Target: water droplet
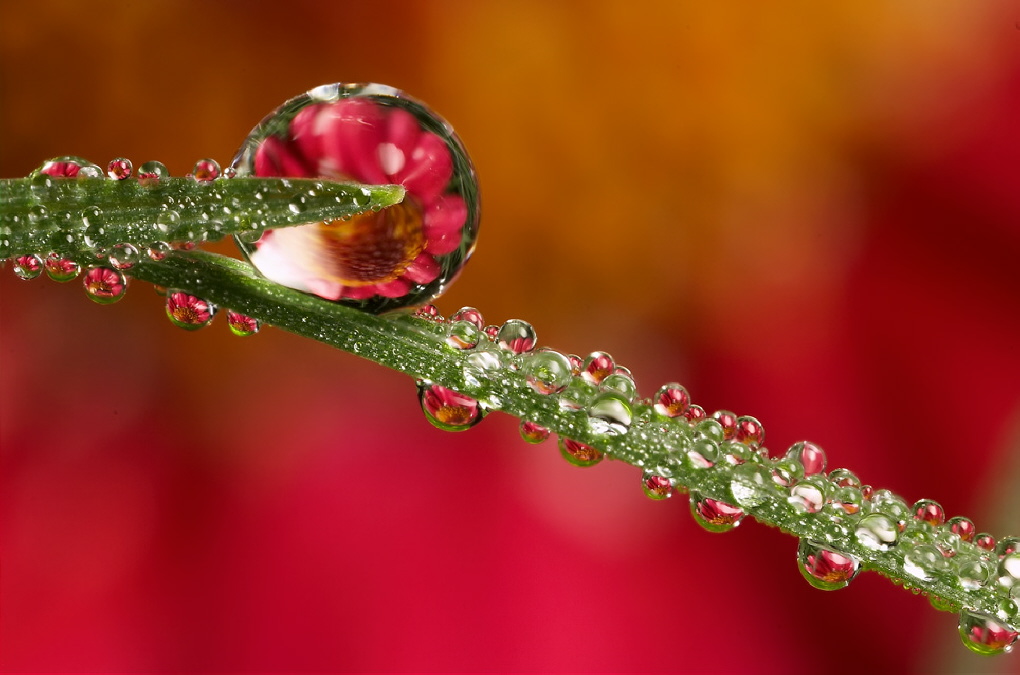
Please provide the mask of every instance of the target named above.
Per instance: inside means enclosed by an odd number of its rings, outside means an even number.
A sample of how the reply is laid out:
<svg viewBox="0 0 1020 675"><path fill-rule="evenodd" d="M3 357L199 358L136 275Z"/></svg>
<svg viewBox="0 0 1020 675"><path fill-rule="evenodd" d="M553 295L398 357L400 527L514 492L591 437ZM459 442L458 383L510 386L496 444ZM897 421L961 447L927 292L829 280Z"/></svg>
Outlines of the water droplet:
<svg viewBox="0 0 1020 675"><path fill-rule="evenodd" d="M720 410L713 413L712 418L719 423L723 431L725 440L730 440L735 437L736 429L737 415L731 411L725 410Z"/></svg>
<svg viewBox="0 0 1020 675"><path fill-rule="evenodd" d="M873 509L889 516L898 524L898 527L902 532L903 526L911 515L910 509L904 500L887 489L881 489L874 491L870 499Z"/></svg>
<svg viewBox="0 0 1020 675"><path fill-rule="evenodd" d="M124 180L130 177L132 173L133 166L130 160L126 158L115 158L108 163L107 170L107 174L111 180Z"/></svg>
<svg viewBox="0 0 1020 675"><path fill-rule="evenodd" d="M216 312L216 306L209 302L198 297L179 290L169 290L166 299L166 315L175 326L188 330L197 330L210 324Z"/></svg>
<svg viewBox="0 0 1020 675"><path fill-rule="evenodd" d="M991 535L987 533L980 533L975 536L974 541L975 546L983 550L991 552L995 550L996 546L996 539Z"/></svg>
<svg viewBox="0 0 1020 675"><path fill-rule="evenodd" d="M634 399L637 393L637 388L632 376L626 373L617 371L605 377L598 386L601 391L618 393L629 401Z"/></svg>
<svg viewBox="0 0 1020 675"><path fill-rule="evenodd" d="M97 179L102 177L102 172L100 168L92 163L81 167L77 175L77 179Z"/></svg>
<svg viewBox="0 0 1020 675"><path fill-rule="evenodd" d="M932 544L923 543L912 547L903 555L903 572L923 581L930 581L937 575L947 568L946 560L939 549Z"/></svg>
<svg viewBox="0 0 1020 675"><path fill-rule="evenodd" d="M476 326L469 322L465 321L451 321L445 341L447 345L455 349L462 350L474 349L482 338L482 333Z"/></svg>
<svg viewBox="0 0 1020 675"><path fill-rule="evenodd" d="M669 478L650 471L645 471L642 478L642 487L646 496L653 500L663 500L672 496L672 484Z"/></svg>
<svg viewBox="0 0 1020 675"><path fill-rule="evenodd" d="M914 518L919 521L927 523L934 527L941 526L945 521L945 514L941 505L932 500L923 499L916 502L912 508Z"/></svg>
<svg viewBox="0 0 1020 675"><path fill-rule="evenodd" d="M58 254L54 253L47 256L45 263L45 270L50 279L57 282L64 283L71 281L77 277L81 271L80 265L72 259L63 258Z"/></svg>
<svg viewBox="0 0 1020 675"><path fill-rule="evenodd" d="M540 394L547 395L559 393L563 391L571 381L573 377L568 359L561 353L551 350L540 350L527 356L524 361L522 371L530 388Z"/></svg>
<svg viewBox="0 0 1020 675"><path fill-rule="evenodd" d="M575 411L584 409L592 399L594 394L591 388L581 378L573 378L560 395L558 399L558 405L562 410L571 411Z"/></svg>
<svg viewBox="0 0 1020 675"><path fill-rule="evenodd" d="M169 172L163 163L156 161L149 161L142 164L138 169L137 174L137 178L140 185L151 187L157 187L163 178L169 177Z"/></svg>
<svg viewBox="0 0 1020 675"><path fill-rule="evenodd" d="M29 280L37 278L41 275L43 268L43 262L41 256L34 254L29 254L20 256L14 259L14 263L12 269L15 276L22 280Z"/></svg>
<svg viewBox="0 0 1020 675"><path fill-rule="evenodd" d="M656 413L667 418L673 418L678 417L684 414L690 404L690 397L686 389L682 386L676 383L669 383L662 386L658 391L653 398L653 408Z"/></svg>
<svg viewBox="0 0 1020 675"><path fill-rule="evenodd" d="M123 298L127 290L127 280L122 272L105 267L92 267L87 270L83 277L83 286L89 298L99 304L112 304Z"/></svg>
<svg viewBox="0 0 1020 675"><path fill-rule="evenodd" d="M549 438L550 434L550 430L534 422L527 420L522 420L519 427L520 434L523 440L531 444L538 444L543 442Z"/></svg>
<svg viewBox="0 0 1020 675"><path fill-rule="evenodd" d="M995 551L999 556L1005 556L1020 551L1020 537L1004 537L996 544Z"/></svg>
<svg viewBox="0 0 1020 675"><path fill-rule="evenodd" d="M168 234L177 229L181 219L179 214L175 210L170 209L160 212L156 219L156 226L159 231L164 234Z"/></svg>
<svg viewBox="0 0 1020 675"><path fill-rule="evenodd" d="M819 589L830 591L845 588L858 574L860 565L859 561L849 555L806 539L801 539L798 549L798 566L801 573L812 586Z"/></svg>
<svg viewBox="0 0 1020 675"><path fill-rule="evenodd" d="M222 178L227 179L232 179L236 177L238 173L237 169L233 166L229 166L223 170L222 174Z"/></svg>
<svg viewBox="0 0 1020 675"><path fill-rule="evenodd" d="M614 372L616 366L612 357L604 352L598 351L590 354L584 361L582 365L580 375L587 382L594 385L598 385L607 377Z"/></svg>
<svg viewBox="0 0 1020 675"><path fill-rule="evenodd" d="M193 168L192 173L193 178L198 182L210 182L220 177L221 173L220 165L213 159L206 158L197 161Z"/></svg>
<svg viewBox="0 0 1020 675"><path fill-rule="evenodd" d="M298 195L289 202L289 210L295 214L301 214L307 211L307 198L303 195Z"/></svg>
<svg viewBox="0 0 1020 675"><path fill-rule="evenodd" d="M804 469L802 464L795 459L788 457L778 458L774 463L772 470L773 480L776 484L785 487L790 487L800 480L804 477Z"/></svg>
<svg viewBox="0 0 1020 675"><path fill-rule="evenodd" d="M736 428L734 436L735 440L745 445L753 447L759 447L764 443L765 433L764 429L760 422L755 418L751 416L739 416L736 421Z"/></svg>
<svg viewBox="0 0 1020 675"><path fill-rule="evenodd" d="M796 510L803 513L818 513L824 507L827 502L831 485L823 476L809 476L793 485L790 489L790 495L786 501Z"/></svg>
<svg viewBox="0 0 1020 675"><path fill-rule="evenodd" d="M692 404L684 411L684 417L691 425L695 425L708 418L707 413L700 405Z"/></svg>
<svg viewBox="0 0 1020 675"><path fill-rule="evenodd" d="M408 196L399 204L331 222L270 230L256 243L237 242L254 267L269 279L341 303L376 313L422 304L444 291L457 276L475 247L479 214L475 174L464 148L448 124L425 106L394 89L371 85L344 86L344 96L326 100L305 94L284 103L256 126L243 144L233 164L241 175L344 179L365 184L402 184ZM363 209L370 201L362 190L351 190L351 202ZM344 139L341 144L309 142L310 137Z"/></svg>
<svg viewBox="0 0 1020 675"><path fill-rule="evenodd" d="M850 486L844 487L836 487L835 492L829 502L833 512L838 517L845 515L854 515L860 512L864 502L864 498L859 488Z"/></svg>
<svg viewBox="0 0 1020 675"><path fill-rule="evenodd" d="M861 488L861 482L857 476L850 470L843 468L838 468L831 471L828 475L830 482L839 487L844 487Z"/></svg>
<svg viewBox="0 0 1020 675"><path fill-rule="evenodd" d="M899 530L896 523L888 516L882 513L871 513L861 518L856 525L855 536L858 543L869 550L878 551L886 551L896 545L899 535Z"/></svg>
<svg viewBox="0 0 1020 675"><path fill-rule="evenodd" d="M482 314L476 309L472 307L463 307L455 313L450 318L451 321L465 321L473 325L480 330L484 328L485 324Z"/></svg>
<svg viewBox="0 0 1020 675"><path fill-rule="evenodd" d="M615 436L625 434L629 429L632 422L632 411L629 400L618 394L611 392L607 392L597 395L588 406L589 428L594 434Z"/></svg>
<svg viewBox="0 0 1020 675"><path fill-rule="evenodd" d="M751 462L746 462L735 467L732 472L732 477L730 488L736 504L744 508L753 508L763 504L773 493L774 487L769 470L762 465Z"/></svg>
<svg viewBox="0 0 1020 675"><path fill-rule="evenodd" d="M262 323L257 319L228 309L226 315L229 328L234 335L243 337L253 335L259 332Z"/></svg>
<svg viewBox="0 0 1020 675"><path fill-rule="evenodd" d="M959 585L966 590L978 590L987 584L991 576L991 568L989 562L976 556L956 556L952 562Z"/></svg>
<svg viewBox="0 0 1020 675"><path fill-rule="evenodd" d="M739 525L745 514L741 509L729 504L703 496L691 490L690 495L691 512L697 523L710 532L725 532L733 529Z"/></svg>
<svg viewBox="0 0 1020 675"><path fill-rule="evenodd" d="M48 210L45 206L40 204L38 205L34 205L29 209L28 218L29 222L38 225L47 218Z"/></svg>
<svg viewBox="0 0 1020 675"><path fill-rule="evenodd" d="M959 632L964 645L973 652L984 655L1007 654L1018 639L1018 631L1010 626L983 612L969 609L965 609L960 612Z"/></svg>
<svg viewBox="0 0 1020 675"><path fill-rule="evenodd" d="M513 319L507 321L500 327L495 339L501 348L517 354L522 354L532 351L536 344L536 334L531 324L521 320Z"/></svg>
<svg viewBox="0 0 1020 675"><path fill-rule="evenodd" d="M592 466L600 462L603 458L603 453L596 448L571 439L559 436L559 447L562 455L570 463L580 467L587 467Z"/></svg>
<svg viewBox="0 0 1020 675"><path fill-rule="evenodd" d="M45 161L42 166L33 173L33 177L43 175L58 178L76 178L83 167L95 167L96 165L89 161L75 156L63 156ZM37 186L44 188L49 188L52 184L41 180L37 183L33 181L33 188Z"/></svg>
<svg viewBox="0 0 1020 675"><path fill-rule="evenodd" d="M1001 588L1011 589L1020 584L1020 552L1013 552L1003 556L999 562L997 583Z"/></svg>
<svg viewBox="0 0 1020 675"><path fill-rule="evenodd" d="M968 518L960 516L956 516L948 520L946 524L946 528L958 536L965 542L969 542L973 541L976 532L976 528L973 522Z"/></svg>
<svg viewBox="0 0 1020 675"><path fill-rule="evenodd" d="M444 319L439 310L434 304L426 304L414 311L414 316L420 318L437 322L442 322Z"/></svg>
<svg viewBox="0 0 1020 675"><path fill-rule="evenodd" d="M147 248L147 255L153 262L159 262L165 259L173 249L168 242L160 242L154 242Z"/></svg>
<svg viewBox="0 0 1020 675"><path fill-rule="evenodd" d="M720 423L714 419L706 419L698 423L695 429L695 438L707 439L719 444L725 439L725 432Z"/></svg>
<svg viewBox="0 0 1020 675"><path fill-rule="evenodd" d="M685 456L686 462L691 468L698 469L704 469L711 468L717 462L720 453L718 444L712 440L706 439L700 439L692 443Z"/></svg>
<svg viewBox="0 0 1020 675"><path fill-rule="evenodd" d="M140 260L140 255L136 247L129 243L121 243L112 247L108 254L108 261L113 268L120 270L127 270L132 268Z"/></svg>
<svg viewBox="0 0 1020 675"><path fill-rule="evenodd" d="M826 457L824 451L817 445L808 441L801 441L792 445L787 452L786 456L797 461L802 465L804 475L807 476L823 473L826 467Z"/></svg>
<svg viewBox="0 0 1020 675"><path fill-rule="evenodd" d="M470 397L443 386L422 381L419 385L419 400L428 421L438 428L447 431L463 431L477 424L483 418L483 413L478 401Z"/></svg>

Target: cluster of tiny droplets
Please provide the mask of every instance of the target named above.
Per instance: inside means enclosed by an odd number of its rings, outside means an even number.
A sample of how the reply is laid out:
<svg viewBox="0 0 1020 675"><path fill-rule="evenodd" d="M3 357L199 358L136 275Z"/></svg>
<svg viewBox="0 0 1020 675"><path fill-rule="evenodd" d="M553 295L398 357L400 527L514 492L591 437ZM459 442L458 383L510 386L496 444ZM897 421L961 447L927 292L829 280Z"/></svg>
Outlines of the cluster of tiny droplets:
<svg viewBox="0 0 1020 675"><path fill-rule="evenodd" d="M13 272L20 280L37 279L44 271L49 278L64 284L81 276L86 295L97 304L112 304L122 299L127 292L128 280L126 274L145 257L154 262L163 261L174 249L189 250L195 247L195 241L171 242L157 240L150 243L142 253L134 244L126 242L114 245L108 251L96 246L91 249L95 260L104 264L89 265L83 270L79 262L56 253L20 255L13 260ZM165 311L171 323L187 330L196 330L209 324L218 310L214 304L182 291L173 290L162 292L166 297ZM102 179L101 169L96 165L74 157L65 157L46 161L33 175L33 180L42 183L54 178ZM106 173L108 180L123 181L134 177L141 185L154 186L170 175L165 165L156 161L145 162L135 171L132 162L125 158L115 158L108 163ZM216 180L233 178L236 172L231 168L221 171L220 165L213 159L200 159L187 176L199 183L209 183ZM248 336L259 332L262 324L259 320L232 310L226 310L228 326L234 335ZM102 213L96 206L83 209L84 240L89 246L90 238L103 233ZM165 233L180 217L168 207L157 219L157 227ZM33 212L37 219L46 215L44 206L37 206Z"/></svg>
<svg viewBox="0 0 1020 675"><path fill-rule="evenodd" d="M688 495L692 516L703 528L716 533L737 528L747 512L778 496L794 514L833 521L862 548L873 552L900 550L905 574L920 581L950 580L964 590L993 589L1003 597L995 615L958 606L935 596L929 597L935 608L959 612L961 641L971 650L982 654L1007 653L1018 638L1020 591L1020 537L1000 540L978 531L972 521L964 517L947 518L939 503L925 498L911 505L890 491L863 484L851 470L839 468L826 472L827 458L821 447L807 441L795 442L786 452L774 457L764 445L765 429L756 418L723 410L710 414L692 401L685 387L675 383L664 384L651 399L639 399L633 377L606 352L594 352L583 358L538 346L534 329L524 321L510 320L500 325L487 325L478 310L466 306L446 319L433 304L418 309L415 315L444 328L446 348L465 353L464 382L470 390L484 390L484 382L505 368L522 373L529 389L552 400L561 411L586 411L589 434L609 438L625 434L633 427L655 428L669 451L667 460L644 468L641 483L644 493L653 500L664 500L686 489L673 478L677 469L699 472L719 465L731 473L732 504L692 492ZM432 382L418 381L419 397L426 418L441 430L462 431L479 423L487 411L503 406L497 395L477 399ZM801 538L797 554L798 570L814 588L834 590L846 587L861 571L861 561L828 542ZM561 435L558 440L560 452L569 463L584 467L598 464L606 455L601 449ZM552 433L534 420L521 420L520 435L529 444L543 443Z"/></svg>

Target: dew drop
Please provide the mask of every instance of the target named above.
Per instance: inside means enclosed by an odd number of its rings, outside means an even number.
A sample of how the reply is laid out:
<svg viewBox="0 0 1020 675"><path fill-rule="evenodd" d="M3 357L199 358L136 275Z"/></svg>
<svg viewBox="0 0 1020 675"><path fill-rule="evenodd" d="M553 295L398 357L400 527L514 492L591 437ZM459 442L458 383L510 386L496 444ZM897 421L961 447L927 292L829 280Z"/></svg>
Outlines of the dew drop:
<svg viewBox="0 0 1020 675"><path fill-rule="evenodd" d="M748 462L737 466L733 469L730 487L735 503L744 508L753 508L765 502L773 492L773 485L770 472L763 466L752 462Z"/></svg>
<svg viewBox="0 0 1020 675"><path fill-rule="evenodd" d="M795 459L787 457L783 457L774 462L772 470L773 481L778 485L789 488L804 477L804 469L802 464Z"/></svg>
<svg viewBox="0 0 1020 675"><path fill-rule="evenodd" d="M194 180L201 183L205 183L213 181L220 177L221 173L220 165L213 159L206 158L197 161L193 168L192 173Z"/></svg>
<svg viewBox="0 0 1020 675"><path fill-rule="evenodd" d="M103 220L103 215L102 210L98 207L93 205L85 208L81 213L81 220L86 229L86 245L91 246L95 246L94 242L88 241L88 236L90 232L97 234L102 234Z"/></svg>
<svg viewBox="0 0 1020 675"><path fill-rule="evenodd" d="M39 205L34 205L29 209L28 218L29 222L35 224L39 224L47 218L48 210L45 206L38 204Z"/></svg>
<svg viewBox="0 0 1020 675"><path fill-rule="evenodd" d="M994 536L987 533L980 533L974 536L974 545L983 550L991 552L995 550L997 544Z"/></svg>
<svg viewBox="0 0 1020 675"><path fill-rule="evenodd" d="M889 516L897 522L898 528L902 531L903 525L911 515L911 510L904 500L887 489L878 489L872 495L870 501L874 509Z"/></svg>
<svg viewBox="0 0 1020 675"><path fill-rule="evenodd" d="M106 267L90 267L83 276L83 285L86 293L90 299L99 304L112 304L123 298L127 290L127 280L122 272Z"/></svg>
<svg viewBox="0 0 1020 675"><path fill-rule="evenodd" d="M731 411L725 410L720 410L713 413L712 418L719 423L723 430L725 440L730 440L735 437L736 431L737 415Z"/></svg>
<svg viewBox="0 0 1020 675"><path fill-rule="evenodd" d="M716 443L721 443L725 438L725 432L721 424L714 419L705 419L695 427L695 438L706 439L710 440Z"/></svg>
<svg viewBox="0 0 1020 675"><path fill-rule="evenodd" d="M156 219L156 226L159 231L164 234L167 234L176 229L180 223L180 216L175 210L169 209L161 212Z"/></svg>
<svg viewBox="0 0 1020 675"><path fill-rule="evenodd" d="M426 304L414 311L414 316L420 318L440 322L444 320L438 308L432 304Z"/></svg>
<svg viewBox="0 0 1020 675"><path fill-rule="evenodd" d="M826 467L826 457L824 451L817 445L808 441L803 441L793 444L787 451L786 456L799 462L803 467L803 472L805 476L810 476L824 472Z"/></svg>
<svg viewBox="0 0 1020 675"><path fill-rule="evenodd" d="M751 416L739 416L736 421L736 428L734 436L735 440L745 445L753 447L759 447L764 443L765 431L761 423L755 418Z"/></svg>
<svg viewBox="0 0 1020 675"><path fill-rule="evenodd" d="M690 397L686 389L682 386L676 383L667 383L660 388L653 398L653 410L658 414L664 417L671 418L679 417L684 414L690 404Z"/></svg>
<svg viewBox="0 0 1020 675"><path fill-rule="evenodd" d="M963 589L973 591L984 587L988 582L991 576L990 563L976 556L956 556L952 562L955 572L957 581Z"/></svg>
<svg viewBox="0 0 1020 675"><path fill-rule="evenodd" d="M1018 639L1018 631L988 614L973 609L965 609L960 612L959 632L964 645L973 652L983 655L995 655L1009 652Z"/></svg>
<svg viewBox="0 0 1020 675"><path fill-rule="evenodd" d="M801 539L798 548L798 568L806 580L815 588L830 591L845 588L859 573L860 564L858 560L851 556L807 539Z"/></svg>
<svg viewBox="0 0 1020 675"><path fill-rule="evenodd" d="M864 498L858 487L846 486L844 487L836 487L835 491L829 502L833 512L839 516L848 515L854 515L860 512L864 502Z"/></svg>
<svg viewBox="0 0 1020 675"><path fill-rule="evenodd" d="M850 470L843 468L838 468L831 471L828 475L829 480L838 487L842 487L861 488L861 482L857 476Z"/></svg>
<svg viewBox="0 0 1020 675"><path fill-rule="evenodd" d="M633 417L629 399L611 391L597 395L587 407L589 427L594 434L615 436L624 434L629 430Z"/></svg>
<svg viewBox="0 0 1020 675"><path fill-rule="evenodd" d="M290 200L288 207L291 212L298 215L307 211L307 198L303 195L299 195Z"/></svg>
<svg viewBox="0 0 1020 675"><path fill-rule="evenodd" d="M124 180L130 177L133 169L133 165L129 159L120 157L113 159L108 163L107 170L107 174L111 180Z"/></svg>
<svg viewBox="0 0 1020 675"><path fill-rule="evenodd" d="M600 390L606 392L613 392L622 396L629 401L633 401L637 393L637 388L632 376L624 372L617 371L609 375L598 385Z"/></svg>
<svg viewBox="0 0 1020 675"><path fill-rule="evenodd" d="M560 393L569 385L573 378L569 360L561 353L551 350L540 350L525 357L522 371L529 387L540 394L547 395Z"/></svg>
<svg viewBox="0 0 1020 675"><path fill-rule="evenodd" d="M729 504L703 496L696 492L690 491L690 502L691 512L696 522L705 529L711 532L725 532L733 529L738 526L744 517L744 512L739 508Z"/></svg>
<svg viewBox="0 0 1020 675"><path fill-rule="evenodd" d="M684 417L691 425L695 425L704 420L707 419L707 413L700 405L692 404L684 411Z"/></svg>
<svg viewBox="0 0 1020 675"><path fill-rule="evenodd" d="M720 453L718 444L714 441L703 438L694 442L687 451L685 456L687 464L692 468L700 470L710 468L717 462Z"/></svg>
<svg viewBox="0 0 1020 675"><path fill-rule="evenodd" d="M512 319L507 321L500 327L496 336L496 341L501 348L516 354L522 354L532 351L536 344L536 334L532 325L522 320Z"/></svg>
<svg viewBox="0 0 1020 675"><path fill-rule="evenodd" d="M598 385L615 370L616 366L612 356L604 352L598 351L588 355L582 365L580 375L587 382L594 385Z"/></svg>
<svg viewBox="0 0 1020 675"><path fill-rule="evenodd" d="M1000 556L1005 556L1020 551L1020 537L1004 537L995 545L995 552Z"/></svg>
<svg viewBox="0 0 1020 675"><path fill-rule="evenodd" d="M871 513L861 518L857 523L855 531L855 538L860 545L872 551L886 551L896 545L899 535L899 530L896 523L888 516L882 513Z"/></svg>
<svg viewBox="0 0 1020 675"><path fill-rule="evenodd" d="M672 484L670 479L657 473L650 471L645 471L642 477L642 487L646 496L653 500L659 501L667 499L672 496Z"/></svg>
<svg viewBox="0 0 1020 675"><path fill-rule="evenodd" d="M903 572L922 581L931 581L937 575L945 570L947 566L946 560L939 549L932 544L923 543L912 547L903 556Z"/></svg>
<svg viewBox="0 0 1020 675"><path fill-rule="evenodd" d="M465 321L451 321L448 328L445 344L454 349L461 350L467 350L475 348L478 344L482 337L482 333L477 327L470 323Z"/></svg>
<svg viewBox="0 0 1020 675"><path fill-rule="evenodd" d="M559 447L562 455L570 463L580 467L590 467L600 462L603 458L603 453L598 449L580 442L559 436Z"/></svg>
<svg viewBox="0 0 1020 675"><path fill-rule="evenodd" d="M137 173L137 178L140 185L151 187L157 187L162 179L170 176L169 172L163 163L156 161L148 161L139 166Z"/></svg>
<svg viewBox="0 0 1020 675"><path fill-rule="evenodd" d="M941 505L932 500L927 499L923 499L916 502L912 508L914 518L919 521L927 523L934 527L941 526L945 521L945 514Z"/></svg>
<svg viewBox="0 0 1020 675"><path fill-rule="evenodd" d="M997 582L1000 587L1010 589L1020 585L1020 552L1013 552L1003 556L999 561Z"/></svg>
<svg viewBox="0 0 1020 675"><path fill-rule="evenodd" d="M258 319L227 309L226 316L229 328L234 335L243 337L253 335L259 332L261 328L261 323Z"/></svg>
<svg viewBox="0 0 1020 675"><path fill-rule="evenodd" d="M450 317L450 321L465 321L473 325L480 330L485 326L483 317L481 313L473 307L463 307Z"/></svg>
<svg viewBox="0 0 1020 675"><path fill-rule="evenodd" d="M209 302L198 297L179 290L171 290L167 293L165 310L167 317L175 326L187 330L197 330L210 324L216 312L216 306Z"/></svg>
<svg viewBox="0 0 1020 675"><path fill-rule="evenodd" d="M479 402L475 399L440 385L421 381L418 388L420 404L427 420L437 428L447 431L463 431L475 425L482 419L483 415Z"/></svg>
<svg viewBox="0 0 1020 675"><path fill-rule="evenodd" d="M15 276L22 280L31 280L39 277L43 270L43 262L41 256L34 254L27 254L15 258L12 270Z"/></svg>
<svg viewBox="0 0 1020 675"><path fill-rule="evenodd" d="M132 268L140 260L140 255L136 247L129 243L121 243L112 247L108 254L108 261L113 268L120 270L127 270Z"/></svg>
<svg viewBox="0 0 1020 675"><path fill-rule="evenodd" d="M592 399L593 393L590 387L580 378L574 378L558 397L558 405L562 410L571 411L576 411L584 409Z"/></svg>
<svg viewBox="0 0 1020 675"><path fill-rule="evenodd" d="M159 262L165 259L173 249L168 242L157 241L159 242L153 242L147 249L147 255L153 262Z"/></svg>
<svg viewBox="0 0 1020 675"><path fill-rule="evenodd" d="M543 442L549 438L550 434L550 430L536 423L529 420L522 420L519 426L519 429L522 439L531 444L538 444Z"/></svg>
<svg viewBox="0 0 1020 675"><path fill-rule="evenodd" d="M49 254L44 264L47 276L54 281L64 283L71 281L77 277L81 272L81 268L79 264L73 260L61 257L59 254Z"/></svg>
<svg viewBox="0 0 1020 675"><path fill-rule="evenodd" d="M976 533L976 528L973 522L968 518L960 516L956 516L947 521L945 527L950 531L959 536L962 541L969 542L973 541Z"/></svg>
<svg viewBox="0 0 1020 675"><path fill-rule="evenodd" d="M77 177L79 180L84 179L97 179L102 177L102 170L97 166L93 164L88 164L80 168Z"/></svg>
<svg viewBox="0 0 1020 675"><path fill-rule="evenodd" d="M818 513L826 505L831 485L823 476L810 476L790 487L790 495L787 499L788 503L797 511L803 513Z"/></svg>

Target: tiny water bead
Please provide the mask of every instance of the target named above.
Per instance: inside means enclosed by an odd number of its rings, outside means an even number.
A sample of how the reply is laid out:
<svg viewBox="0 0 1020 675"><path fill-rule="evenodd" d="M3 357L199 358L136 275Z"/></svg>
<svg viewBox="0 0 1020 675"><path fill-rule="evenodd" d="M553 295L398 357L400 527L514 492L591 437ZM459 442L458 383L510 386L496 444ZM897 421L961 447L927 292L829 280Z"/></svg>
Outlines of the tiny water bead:
<svg viewBox="0 0 1020 675"><path fill-rule="evenodd" d="M559 441L559 447L562 455L570 463L580 467L590 467L600 462L603 458L603 453L598 449L575 440L560 436Z"/></svg>
<svg viewBox="0 0 1020 675"><path fill-rule="evenodd" d="M959 625L959 632L964 645L973 652L983 655L995 655L1009 652L1018 639L1018 630L1000 621L996 618L986 613L970 609L963 609L960 614Z"/></svg>
<svg viewBox="0 0 1020 675"><path fill-rule="evenodd" d="M242 337L253 335L259 332L261 328L261 322L257 319L237 312L232 310L227 310L226 315L229 328L233 334Z"/></svg>
<svg viewBox="0 0 1020 675"><path fill-rule="evenodd" d="M57 282L64 283L74 280L81 273L81 268L79 264L73 260L61 257L59 254L51 253L46 259L44 263L46 274L52 280Z"/></svg>
<svg viewBox="0 0 1020 675"><path fill-rule="evenodd" d="M167 316L173 325L186 330L197 330L211 324L217 308L211 303L196 296L177 290L170 290L167 295L165 308Z"/></svg>
<svg viewBox="0 0 1020 675"><path fill-rule="evenodd" d="M522 371L529 387L540 394L547 395L555 394L563 391L571 381L573 377L569 360L562 354L553 350L540 350L527 356L522 367Z"/></svg>
<svg viewBox="0 0 1020 675"><path fill-rule="evenodd" d="M686 389L681 385L674 383L668 383L660 388L653 398L653 408L656 413L664 417L671 418L682 416L690 404L690 397Z"/></svg>
<svg viewBox="0 0 1020 675"><path fill-rule="evenodd" d="M516 354L523 354L534 350L537 339L535 331L531 324L525 321L512 319L501 325L495 337L497 344L503 349Z"/></svg>
<svg viewBox="0 0 1020 675"><path fill-rule="evenodd" d="M31 280L39 277L43 270L43 260L39 255L33 254L19 256L14 259L14 263L12 269L15 276L22 280Z"/></svg>
<svg viewBox="0 0 1020 675"><path fill-rule="evenodd" d="M693 491L690 494L690 502L691 512L696 522L709 532L724 532L729 531L737 527L745 516L744 512L738 507L703 496Z"/></svg>
<svg viewBox="0 0 1020 675"><path fill-rule="evenodd" d="M463 431L477 424L483 417L481 406L477 400L443 386L422 381L419 385L419 400L423 411L428 421L438 428L447 431Z"/></svg>
<svg viewBox="0 0 1020 675"><path fill-rule="evenodd" d="M440 294L456 277L474 250L479 216L477 183L471 161L450 125L423 104L393 88L375 84L336 84L322 86L284 103L252 130L232 164L238 175L320 178L376 185L397 184L406 188L405 200L395 206L331 222L313 222L303 226L266 230L255 243L236 241L256 270L277 283L375 313L421 304Z"/></svg>
<svg viewBox="0 0 1020 675"><path fill-rule="evenodd" d="M221 173L220 165L215 160L206 158L197 161L192 170L192 176L197 182L204 183L211 182L220 177Z"/></svg>
<svg viewBox="0 0 1020 675"><path fill-rule="evenodd" d="M522 439L531 444L538 444L547 440L551 433L549 429L534 422L529 420L522 420L519 426L519 429Z"/></svg>
<svg viewBox="0 0 1020 675"><path fill-rule="evenodd" d="M133 166L130 160L126 158L115 158L108 163L107 170L108 177L113 180L126 180L132 175Z"/></svg>
<svg viewBox="0 0 1020 675"><path fill-rule="evenodd" d="M666 499L672 496L672 484L669 478L650 471L645 471L642 477L642 487L646 496L653 500L657 501Z"/></svg>
<svg viewBox="0 0 1020 675"><path fill-rule="evenodd" d="M127 290L127 280L122 272L106 267L92 267L86 271L82 278L85 291L89 298L100 305L112 304L123 298Z"/></svg>
<svg viewBox="0 0 1020 675"><path fill-rule="evenodd" d="M860 564L858 560L847 554L807 539L801 539L798 548L798 568L806 580L815 588L830 591L845 588L856 577L860 570Z"/></svg>

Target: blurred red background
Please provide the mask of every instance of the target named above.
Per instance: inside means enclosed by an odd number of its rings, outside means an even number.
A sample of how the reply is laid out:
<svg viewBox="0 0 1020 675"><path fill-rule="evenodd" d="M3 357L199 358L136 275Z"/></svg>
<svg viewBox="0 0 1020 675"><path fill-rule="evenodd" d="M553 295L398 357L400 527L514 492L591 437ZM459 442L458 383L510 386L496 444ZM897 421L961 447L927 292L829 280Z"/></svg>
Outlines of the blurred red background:
<svg viewBox="0 0 1020 675"><path fill-rule="evenodd" d="M874 486L935 500L997 535L1020 534L1020 276L1020 14L1015 1L783 4L629 3L291 2L5 3L0 6L0 176L22 176L53 155L161 160L177 175L206 155L226 163L252 126L279 103L315 85L336 81L384 81L428 102L455 126L476 162L484 196L479 250L440 310L476 305L491 323L520 317L535 324L541 342L574 353L607 350L635 373L642 394L678 379L706 409L726 408L762 419L774 452L807 437ZM916 672L1020 672L1016 656L982 661L959 646L954 617L870 574L835 594L810 589L795 569L796 540L750 522L726 536L704 533L690 518L684 497L657 504L642 496L635 468L609 463L584 471L564 463L552 445L524 445L511 419L496 414L465 434L444 434L425 423L408 378L270 328L252 339L233 338L221 320L193 335L171 327L152 289L139 283L114 307L93 306L77 284L17 281L7 269L0 279L0 528L0 666L6 671L511 671Z"/></svg>

